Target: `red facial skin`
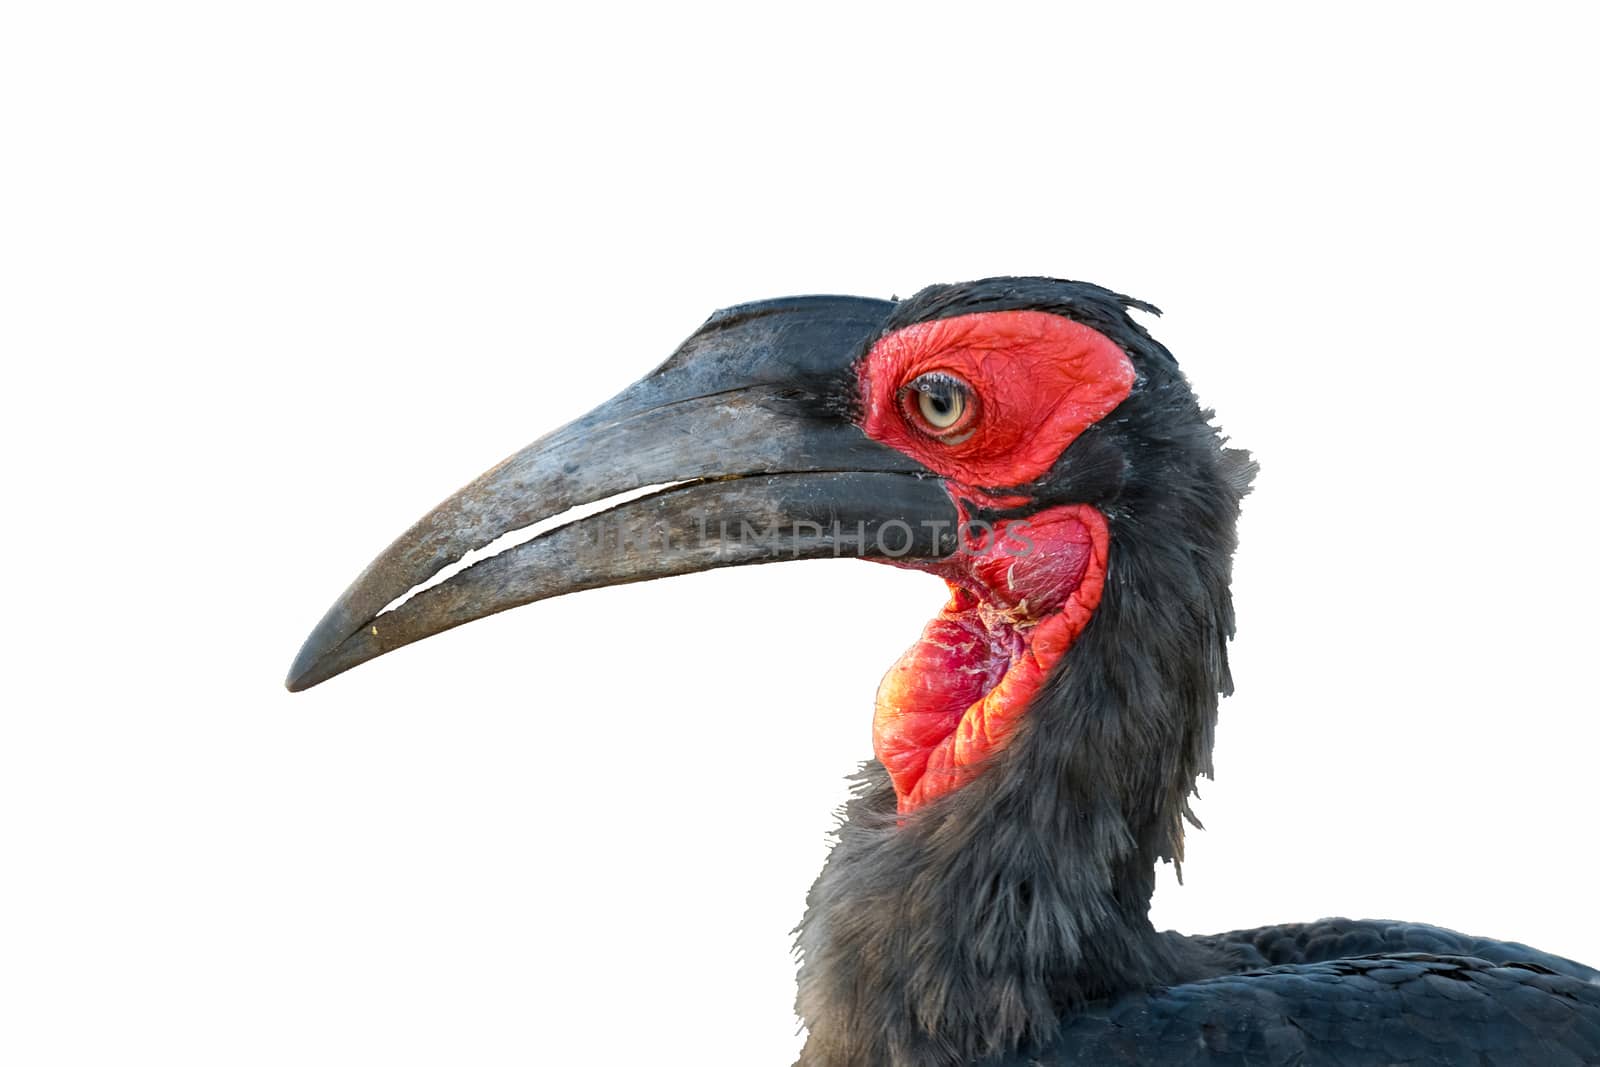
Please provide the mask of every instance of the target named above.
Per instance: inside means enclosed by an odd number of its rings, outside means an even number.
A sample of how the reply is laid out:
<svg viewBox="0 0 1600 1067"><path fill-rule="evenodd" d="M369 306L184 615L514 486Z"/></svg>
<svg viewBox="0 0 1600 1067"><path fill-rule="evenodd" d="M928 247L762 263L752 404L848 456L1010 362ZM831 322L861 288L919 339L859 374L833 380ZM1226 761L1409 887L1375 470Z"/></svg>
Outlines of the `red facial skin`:
<svg viewBox="0 0 1600 1067"><path fill-rule="evenodd" d="M1020 486L1043 475L1079 433L1114 409L1130 392L1136 374L1126 354L1112 341L1088 327L1058 315L1035 311L984 312L919 324L892 333L876 343L864 361L861 374L865 413L861 426L868 436L914 457L933 470L966 487ZM907 420L898 394L904 386L922 374L943 370L968 382L978 403L970 438L950 445L927 435Z"/></svg>
<svg viewBox="0 0 1600 1067"><path fill-rule="evenodd" d="M962 531L960 551L944 560L901 564L941 575L951 588L950 600L880 685L874 719L874 749L896 789L902 815L967 783L1011 736L1035 693L1098 607L1110 551L1106 519L1091 506L1076 504ZM1033 310L979 313L919 324L883 337L866 356L861 372L864 432L942 474L964 522L969 518L966 501L1011 507L1029 502L1026 494L985 490L1023 486L1047 472L1074 439L1128 397L1135 372L1123 349L1098 332L1058 315ZM924 422L904 391L909 383L933 371L967 382L973 407L946 440Z"/></svg>

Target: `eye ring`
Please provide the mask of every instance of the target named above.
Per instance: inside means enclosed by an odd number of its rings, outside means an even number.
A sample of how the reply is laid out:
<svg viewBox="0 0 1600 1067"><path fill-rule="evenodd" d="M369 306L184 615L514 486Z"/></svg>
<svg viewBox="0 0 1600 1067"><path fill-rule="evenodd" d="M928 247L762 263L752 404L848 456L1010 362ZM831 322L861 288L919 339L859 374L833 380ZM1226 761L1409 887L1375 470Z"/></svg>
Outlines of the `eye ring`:
<svg viewBox="0 0 1600 1067"><path fill-rule="evenodd" d="M905 385L900 391L900 403L906 419L919 431L946 444L958 444L972 435L977 407L976 398L970 386L960 378L946 372L936 371L923 374Z"/></svg>

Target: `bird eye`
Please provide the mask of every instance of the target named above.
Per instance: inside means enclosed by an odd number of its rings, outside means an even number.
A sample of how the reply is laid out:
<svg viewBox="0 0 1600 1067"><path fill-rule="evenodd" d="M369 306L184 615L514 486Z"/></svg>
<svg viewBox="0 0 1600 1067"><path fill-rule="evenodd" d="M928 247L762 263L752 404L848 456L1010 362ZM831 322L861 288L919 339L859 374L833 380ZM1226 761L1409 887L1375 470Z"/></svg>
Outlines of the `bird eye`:
<svg viewBox="0 0 1600 1067"><path fill-rule="evenodd" d="M917 377L902 390L902 402L908 417L924 431L949 443L958 443L970 436L971 430L967 429L974 406L970 388L965 382L947 373L933 372Z"/></svg>

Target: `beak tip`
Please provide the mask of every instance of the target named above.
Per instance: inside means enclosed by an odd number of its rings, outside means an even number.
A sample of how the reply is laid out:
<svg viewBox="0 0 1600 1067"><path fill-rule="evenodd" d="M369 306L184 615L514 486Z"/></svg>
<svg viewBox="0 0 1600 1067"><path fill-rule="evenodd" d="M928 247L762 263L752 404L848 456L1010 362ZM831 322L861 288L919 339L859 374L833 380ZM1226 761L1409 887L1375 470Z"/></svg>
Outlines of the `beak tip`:
<svg viewBox="0 0 1600 1067"><path fill-rule="evenodd" d="M351 614L346 605L347 594L326 613L303 643L289 669L284 684L289 693L300 692L315 686L348 668L334 666L337 657L333 654L359 626L351 623Z"/></svg>
<svg viewBox="0 0 1600 1067"><path fill-rule="evenodd" d="M338 671L327 671L330 652L337 646L338 642L330 642L320 634L320 627L318 632L314 632L300 649L290 667L284 682L285 688L292 693L300 692L318 685Z"/></svg>
<svg viewBox="0 0 1600 1067"><path fill-rule="evenodd" d="M291 667L284 681L285 689L291 693L302 692L317 686L348 669L354 663L340 663L335 656L308 656L301 654Z"/></svg>
<svg viewBox="0 0 1600 1067"><path fill-rule="evenodd" d="M323 680L315 675L316 657L307 655L304 648L292 664L284 681L285 688L291 693L301 692L314 686Z"/></svg>

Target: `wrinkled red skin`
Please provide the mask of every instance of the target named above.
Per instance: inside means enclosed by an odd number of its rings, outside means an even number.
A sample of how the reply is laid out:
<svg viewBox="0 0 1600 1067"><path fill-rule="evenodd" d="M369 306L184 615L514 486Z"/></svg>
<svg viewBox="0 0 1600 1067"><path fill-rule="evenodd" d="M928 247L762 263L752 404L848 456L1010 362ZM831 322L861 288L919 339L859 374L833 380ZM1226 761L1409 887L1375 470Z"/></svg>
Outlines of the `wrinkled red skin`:
<svg viewBox="0 0 1600 1067"><path fill-rule="evenodd" d="M951 599L884 679L878 693L873 729L875 753L894 783L902 815L969 782L1011 736L1035 693L1092 616L1103 590L1109 551L1106 519L1090 505L1069 505L998 523L993 530L963 528L958 554L939 561L899 563L942 576L950 586ZM1076 437L1126 399L1135 379L1128 356L1105 336L1063 317L1034 310L980 313L920 324L886 336L869 352L862 369L863 429L869 436L909 454L943 477L965 525L968 501L1010 507L1028 502L1026 496L992 496L980 487L1021 486L1045 473ZM969 383L977 406L963 426L971 435L951 444L925 431L900 401L903 387L931 370L951 374Z"/></svg>
<svg viewBox="0 0 1600 1067"><path fill-rule="evenodd" d="M1110 540L1103 515L1088 505L1052 508L1019 523L1034 548L1025 555L1009 553L1005 544L1017 523L1003 524L989 551L928 565L906 564L940 574L950 584L951 598L913 646L886 675L878 691L874 725L874 750L894 782L902 814L965 784L1010 737L1036 691L1088 621L1100 601Z"/></svg>
<svg viewBox="0 0 1600 1067"><path fill-rule="evenodd" d="M1043 475L1082 431L1115 408L1130 392L1136 374L1126 354L1112 341L1088 327L1058 315L1035 311L1010 311L972 314L914 325L880 339L866 357L861 372L864 407L862 426L867 435L916 458L929 468L966 487L1020 486ZM909 381L930 371L946 371L970 384L978 403L972 436L954 445L941 442L907 422L898 394Z"/></svg>

